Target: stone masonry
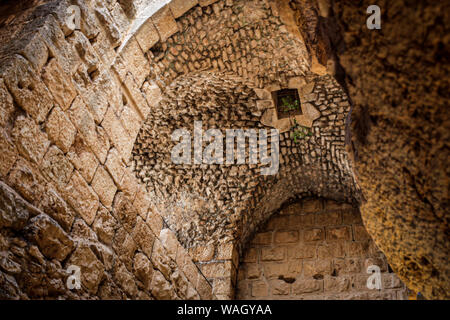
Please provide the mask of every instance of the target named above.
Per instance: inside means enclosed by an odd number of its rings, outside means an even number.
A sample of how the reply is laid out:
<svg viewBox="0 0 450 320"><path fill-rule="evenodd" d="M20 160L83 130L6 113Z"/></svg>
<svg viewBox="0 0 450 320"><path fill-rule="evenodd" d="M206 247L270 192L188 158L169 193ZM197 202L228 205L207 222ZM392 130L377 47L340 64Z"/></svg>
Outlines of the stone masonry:
<svg viewBox="0 0 450 320"><path fill-rule="evenodd" d="M254 236L244 254L238 271L237 294L238 299L298 299L318 300L331 299L335 300L372 299L408 299L407 289L397 276L391 271L383 254L376 246L365 230L358 210L348 204L322 199L312 199L288 204L270 218L268 222ZM367 288L367 280L369 276L366 269L372 264L381 267L381 290Z"/></svg>

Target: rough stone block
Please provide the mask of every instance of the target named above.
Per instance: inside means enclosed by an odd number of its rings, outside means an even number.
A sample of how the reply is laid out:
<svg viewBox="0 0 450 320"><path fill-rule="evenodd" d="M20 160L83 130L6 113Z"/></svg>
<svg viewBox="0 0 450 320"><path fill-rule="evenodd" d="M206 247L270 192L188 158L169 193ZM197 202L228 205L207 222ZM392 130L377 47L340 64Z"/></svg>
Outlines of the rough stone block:
<svg viewBox="0 0 450 320"><path fill-rule="evenodd" d="M274 280L269 281L270 289L272 294L275 295L288 295L290 292L290 285L286 282L283 280L274 279Z"/></svg>
<svg viewBox="0 0 450 320"><path fill-rule="evenodd" d="M367 239L371 239L370 235L367 232L364 226L365 225L353 225L353 236L355 241L365 240Z"/></svg>
<svg viewBox="0 0 450 320"><path fill-rule="evenodd" d="M251 263L252 262L256 262L257 260L257 249L255 248L248 248L245 253L242 260L243 260L243 262Z"/></svg>
<svg viewBox="0 0 450 320"><path fill-rule="evenodd" d="M316 258L316 246L312 245L311 245L300 244L295 246L289 247L289 258L292 259Z"/></svg>
<svg viewBox="0 0 450 320"><path fill-rule="evenodd" d="M307 293L311 293L318 292L322 290L323 282L320 280L304 280L300 281L296 281L292 286L292 290L293 294L299 295Z"/></svg>
<svg viewBox="0 0 450 320"><path fill-rule="evenodd" d="M98 195L100 200L107 208L111 207L117 188L115 185L113 180L107 171L101 166L99 166L96 172L91 184L94 190Z"/></svg>
<svg viewBox="0 0 450 320"><path fill-rule="evenodd" d="M169 6L175 19L179 18L192 8L198 4L198 0L174 0L169 3Z"/></svg>
<svg viewBox="0 0 450 320"><path fill-rule="evenodd" d="M315 228L313 229L309 229L304 231L304 241L308 242L312 241L316 241L323 240L325 236L324 231L323 229L319 228Z"/></svg>
<svg viewBox="0 0 450 320"><path fill-rule="evenodd" d="M137 253L134 258L133 268L134 272L134 273L139 280L143 283L145 290L151 290L151 284L153 273L153 266L151 262L145 255L141 253Z"/></svg>
<svg viewBox="0 0 450 320"><path fill-rule="evenodd" d="M177 239L175 235L170 229L166 228L161 230L159 237L162 244L163 244L167 251L169 256L172 260L176 260L178 246L179 244Z"/></svg>
<svg viewBox="0 0 450 320"><path fill-rule="evenodd" d="M47 135L42 132L39 127L33 119L28 117L20 116L16 120L13 130L13 135L18 151L26 158L36 163L40 162L45 154L51 142L47 139Z"/></svg>
<svg viewBox="0 0 450 320"><path fill-rule="evenodd" d="M64 153L68 152L75 139L76 133L76 129L69 119L61 109L57 106L53 108L53 109L46 123L46 131L51 141L57 145Z"/></svg>
<svg viewBox="0 0 450 320"><path fill-rule="evenodd" d="M75 125L83 137L86 142L91 148L101 163L104 163L106 159L107 153L109 149L109 142L104 135L100 128L96 126L95 121L92 115L88 110L82 99L77 97L73 103L69 111L69 117L74 125Z"/></svg>
<svg viewBox="0 0 450 320"><path fill-rule="evenodd" d="M68 157L75 167L80 173L87 182L91 182L98 166L98 161L94 153L90 150L83 137L78 133L75 138L74 142L67 154Z"/></svg>
<svg viewBox="0 0 450 320"><path fill-rule="evenodd" d="M22 229L25 225L31 213L32 214L36 214L38 210L30 205L23 199L11 188L5 184L1 180L0 182L0 228L12 228L16 230Z"/></svg>
<svg viewBox="0 0 450 320"><path fill-rule="evenodd" d="M160 39L159 34L156 28L153 23L152 19L147 19L141 26L137 32L135 34L136 39L144 53L146 52L156 44Z"/></svg>
<svg viewBox="0 0 450 320"><path fill-rule="evenodd" d="M279 231L275 233L275 243L294 243L298 241L298 231Z"/></svg>
<svg viewBox="0 0 450 320"><path fill-rule="evenodd" d="M327 275L331 275L331 261L329 260L316 260L314 261L304 261L303 265L304 271L304 276L307 277L312 277L316 275L324 276Z"/></svg>
<svg viewBox="0 0 450 320"><path fill-rule="evenodd" d="M330 277L326 276L324 280L324 289L325 291L338 292L345 292L349 290L350 284L351 282L349 277Z"/></svg>
<svg viewBox="0 0 450 320"><path fill-rule="evenodd" d="M114 278L116 283L118 283L122 290L130 296L133 297L137 295L138 290L137 286L135 282L135 277L133 277L133 274L129 272L124 264L120 264L119 266L115 268Z"/></svg>
<svg viewBox="0 0 450 320"><path fill-rule="evenodd" d="M70 181L66 187L64 193L66 198L69 203L81 216L85 220L88 225L91 225L94 220L99 204L99 200L97 195L77 171L75 171Z"/></svg>
<svg viewBox="0 0 450 320"><path fill-rule="evenodd" d="M1 177L5 177L11 169L15 162L18 156L17 150L16 149L14 145L6 138L6 134L4 132L1 128L0 133L0 175Z"/></svg>
<svg viewBox="0 0 450 320"><path fill-rule="evenodd" d="M9 92L4 83L4 80L0 78L0 126L3 128L9 123L12 121L12 115L15 109L13 102L13 99Z"/></svg>
<svg viewBox="0 0 450 320"><path fill-rule="evenodd" d="M67 110L70 106L76 95L76 91L71 81L72 81L62 69L54 58L49 61L49 62L44 68L42 74L42 78L47 87L53 96L55 100L60 106L63 110Z"/></svg>
<svg viewBox="0 0 450 320"><path fill-rule="evenodd" d="M74 167L69 160L62 152L58 147L52 146L48 151L43 159L41 166L43 174L49 178L56 183L56 185L62 188L67 185L74 169Z"/></svg>
<svg viewBox="0 0 450 320"><path fill-rule="evenodd" d="M119 120L112 109L113 108L109 108L103 120L102 125L109 137L112 142L116 147L120 154L124 160L128 160L129 156L130 156L133 142L134 142L123 127Z"/></svg>
<svg viewBox="0 0 450 320"><path fill-rule="evenodd" d="M225 261L227 262L216 262L212 263L204 264L201 266L203 275L208 278L229 277L231 276L232 272L232 265L230 261Z"/></svg>
<svg viewBox="0 0 450 320"><path fill-rule="evenodd" d="M111 245L114 237L114 233L117 225L117 222L113 216L109 212L105 207L101 206L99 208L92 227L99 239L101 241L107 245Z"/></svg>
<svg viewBox="0 0 450 320"><path fill-rule="evenodd" d="M214 258L215 248L213 244L209 244L211 245L197 246L189 249L189 253L191 256L194 262L206 262L210 261Z"/></svg>
<svg viewBox="0 0 450 320"><path fill-rule="evenodd" d="M261 257L262 261L276 261L283 260L285 257L285 253L286 249L285 247L281 247L277 246L279 247L269 248L262 248L261 251Z"/></svg>
<svg viewBox="0 0 450 320"><path fill-rule="evenodd" d="M252 241L252 244L259 245L270 244L272 241L272 232L265 232L263 233L257 233L254 237Z"/></svg>
<svg viewBox="0 0 450 320"><path fill-rule="evenodd" d="M133 205L133 198L125 193L121 192L115 196L114 202L113 213L118 220L127 231L131 233L135 227L137 216L137 212Z"/></svg>
<svg viewBox="0 0 450 320"><path fill-rule="evenodd" d="M251 292L253 297L264 297L268 296L268 287L266 283L262 281L254 281L256 282L252 282L251 286L252 286Z"/></svg>
<svg viewBox="0 0 450 320"><path fill-rule="evenodd" d="M128 42L122 51L121 54L123 58L126 63L127 68L132 74L138 86L141 87L145 79L150 71L150 66L141 49L136 39L133 36Z"/></svg>
<svg viewBox="0 0 450 320"><path fill-rule="evenodd" d="M333 241L334 240L350 240L351 238L351 231L350 227L346 226L341 226L343 227L328 227L327 230L327 240Z"/></svg>
<svg viewBox="0 0 450 320"><path fill-rule="evenodd" d="M120 184L121 181L125 171L124 164L119 156L117 149L113 148L109 151L105 165L105 166L111 176L116 184L116 185Z"/></svg>
<svg viewBox="0 0 450 320"><path fill-rule="evenodd" d="M0 77L2 77L7 87L17 103L22 108L37 121L40 122L44 121L50 109L53 105L49 92L43 82L37 77L36 72L32 69L30 65L23 57L16 55L11 59L2 63L0 70Z"/></svg>
<svg viewBox="0 0 450 320"><path fill-rule="evenodd" d="M321 226L333 225L337 225L341 224L341 216L340 212L324 212L326 213L317 214L316 217L316 225Z"/></svg>
<svg viewBox="0 0 450 320"><path fill-rule="evenodd" d="M58 261L62 261L71 253L74 248L74 242L62 228L51 218L44 214L40 214L30 220L29 224L26 231L27 236L31 239L36 242L41 252L49 259L57 259Z"/></svg>

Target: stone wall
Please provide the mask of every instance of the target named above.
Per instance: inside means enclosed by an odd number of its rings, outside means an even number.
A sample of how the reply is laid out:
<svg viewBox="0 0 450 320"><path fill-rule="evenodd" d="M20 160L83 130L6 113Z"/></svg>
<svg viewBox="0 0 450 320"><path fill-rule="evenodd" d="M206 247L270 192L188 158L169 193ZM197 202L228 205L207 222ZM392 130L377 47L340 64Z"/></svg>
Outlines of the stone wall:
<svg viewBox="0 0 450 320"><path fill-rule="evenodd" d="M394 270L410 288L422 293L427 299L448 299L450 290L450 267L448 261L450 228L449 223L449 146L450 119L448 109L449 63L450 40L448 36L450 13L449 3L429 0L374 1L311 1L295 0L290 3L296 11L296 18L310 53L317 56L316 60L331 66L340 82L346 88L353 105L348 143L351 148L350 156L365 200L361 206L361 214L369 232L388 258ZM381 8L381 30L366 29L366 9L374 3Z"/></svg>
<svg viewBox="0 0 450 320"><path fill-rule="evenodd" d="M329 200L305 200L286 205L269 219L267 223L255 234L244 254L239 266L236 298L241 299L306 299L310 300L337 299L385 299L389 300L408 299L407 290L405 286L389 267L385 257L366 232L358 210L350 205ZM366 269L371 265L380 266L382 286L380 290L367 288L367 280L369 276Z"/></svg>

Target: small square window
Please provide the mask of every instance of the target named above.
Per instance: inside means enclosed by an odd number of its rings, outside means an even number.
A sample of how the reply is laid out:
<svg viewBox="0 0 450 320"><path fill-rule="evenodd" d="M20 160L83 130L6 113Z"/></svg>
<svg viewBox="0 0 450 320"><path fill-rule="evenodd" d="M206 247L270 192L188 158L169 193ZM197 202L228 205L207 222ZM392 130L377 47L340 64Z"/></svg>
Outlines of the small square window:
<svg viewBox="0 0 450 320"><path fill-rule="evenodd" d="M272 92L272 96L276 107L278 119L287 118L291 116L302 115L301 107L301 103L299 95L297 89L282 89L277 91Z"/></svg>

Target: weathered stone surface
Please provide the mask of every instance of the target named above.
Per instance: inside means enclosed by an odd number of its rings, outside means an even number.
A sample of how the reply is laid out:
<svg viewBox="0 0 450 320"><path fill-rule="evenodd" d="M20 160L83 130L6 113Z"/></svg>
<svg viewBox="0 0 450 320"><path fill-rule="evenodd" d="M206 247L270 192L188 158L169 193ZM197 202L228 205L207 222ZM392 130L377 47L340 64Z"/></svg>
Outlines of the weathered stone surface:
<svg viewBox="0 0 450 320"><path fill-rule="evenodd" d="M4 130L0 130L0 176L2 176L3 177L7 175L9 171L12 167L17 158L18 154L16 149L9 139L6 138Z"/></svg>
<svg viewBox="0 0 450 320"><path fill-rule="evenodd" d="M175 292L173 288L170 284L159 271L155 271L153 275L152 284L151 282L152 291L151 291L153 296L160 300L172 300L176 298L177 297Z"/></svg>
<svg viewBox="0 0 450 320"><path fill-rule="evenodd" d="M127 69L131 72L139 87L141 86L145 79L145 78L150 71L150 66L141 49L137 40L134 37L129 40L121 53L123 58L126 63Z"/></svg>
<svg viewBox="0 0 450 320"><path fill-rule="evenodd" d="M52 110L46 123L46 131L51 141L57 145L64 153L68 152L75 139L76 133L76 129L64 112L57 106Z"/></svg>
<svg viewBox="0 0 450 320"><path fill-rule="evenodd" d="M49 259L57 259L58 261L62 261L71 253L74 248L74 242L67 234L53 219L44 214L40 214L30 220L29 224L26 231L28 236L32 241L36 242L41 252Z"/></svg>
<svg viewBox="0 0 450 320"><path fill-rule="evenodd" d="M36 163L40 162L45 154L51 142L47 139L47 135L41 131L39 127L33 119L28 117L20 116L16 119L13 130L13 136L17 146L18 150L23 156L32 161Z"/></svg>
<svg viewBox="0 0 450 320"><path fill-rule="evenodd" d="M70 161L66 158L62 151L55 146L52 146L48 151L44 157L41 165L43 174L53 181L62 188L68 183L71 176L74 168Z"/></svg>
<svg viewBox="0 0 450 320"><path fill-rule="evenodd" d="M10 123L12 114L13 113L15 108L14 108L12 96L10 94L4 83L4 80L0 78L0 126L3 128L7 126Z"/></svg>
<svg viewBox="0 0 450 320"><path fill-rule="evenodd" d="M148 20L144 22L135 35L136 39L144 53L146 52L157 43L160 39L158 32L155 27L153 23L152 19L148 19Z"/></svg>
<svg viewBox="0 0 450 320"><path fill-rule="evenodd" d="M99 197L100 201L108 208L110 208L113 202L114 196L117 190L117 188L113 180L107 171L100 165L97 170L91 183L92 187Z"/></svg>
<svg viewBox="0 0 450 320"><path fill-rule="evenodd" d="M18 104L22 108L38 122L42 122L53 105L50 95L45 85L37 76L35 72L24 58L20 56L14 56L14 58L9 60L5 63L2 63L2 67L0 71L0 75L3 79L10 92Z"/></svg>
<svg viewBox="0 0 450 320"><path fill-rule="evenodd" d="M71 180L66 187L64 193L65 197L69 203L81 216L90 226L94 220L99 204L99 199L97 195L76 170L72 176Z"/></svg>
<svg viewBox="0 0 450 320"><path fill-rule="evenodd" d="M0 224L0 228L12 228L18 230L24 227L31 213L32 214L37 214L37 209L33 207L24 200L13 190L4 183L0 181L0 217L1 215Z"/></svg>
<svg viewBox="0 0 450 320"><path fill-rule="evenodd" d="M175 19L179 18L192 8L198 4L198 0L174 0L169 3L170 9Z"/></svg>

